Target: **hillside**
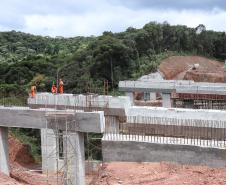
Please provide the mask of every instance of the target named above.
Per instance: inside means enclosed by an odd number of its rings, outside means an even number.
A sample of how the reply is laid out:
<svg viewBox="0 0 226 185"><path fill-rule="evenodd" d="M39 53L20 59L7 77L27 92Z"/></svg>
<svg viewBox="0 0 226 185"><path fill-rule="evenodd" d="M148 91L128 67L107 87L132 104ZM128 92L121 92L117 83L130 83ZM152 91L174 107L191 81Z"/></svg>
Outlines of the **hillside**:
<svg viewBox="0 0 226 185"><path fill-rule="evenodd" d="M225 68L223 63L216 60L212 60L204 57L194 56L174 56L167 58L162 61L159 67L159 69L166 79L190 80L191 80L203 82L226 82L226 68ZM194 70L191 69L194 64L199 64L199 68Z"/></svg>
<svg viewBox="0 0 226 185"><path fill-rule="evenodd" d="M173 55L194 55L205 56L208 58L215 58L222 62L226 55L226 36L225 32L217 32L203 29L202 33L197 31L200 27L192 28L182 25L172 26L167 23L160 24L155 22L151 22L138 29L130 27L125 31L120 33L104 32L103 35L96 37L81 37L67 38L59 37L55 38L38 36L15 31L7 32L0 32L0 97L4 96L8 97L15 96L19 97L23 96L27 96L27 92L31 83L35 82L39 91L49 91L52 83L56 82L57 70L60 77L64 79L66 92L73 93L81 93L86 92L87 88L100 89L104 80L109 80L111 89L116 88L119 80L130 79L136 79L141 76L156 71L161 60ZM192 77L186 75L188 79Z"/></svg>
<svg viewBox="0 0 226 185"><path fill-rule="evenodd" d="M30 58L41 57L50 59L53 56L66 57L70 55L88 44L94 38L88 37L81 37L67 38L59 37L55 38L38 36L21 32L12 31L10 32L0 32L0 63L6 62L7 63L14 63L26 60Z"/></svg>

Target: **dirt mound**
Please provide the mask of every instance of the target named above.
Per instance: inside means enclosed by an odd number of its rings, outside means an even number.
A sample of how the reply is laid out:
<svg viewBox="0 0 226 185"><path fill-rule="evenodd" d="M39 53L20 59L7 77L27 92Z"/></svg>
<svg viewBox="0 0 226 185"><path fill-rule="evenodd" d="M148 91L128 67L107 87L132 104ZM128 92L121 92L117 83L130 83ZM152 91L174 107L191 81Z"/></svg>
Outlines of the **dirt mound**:
<svg viewBox="0 0 226 185"><path fill-rule="evenodd" d="M109 163L105 165L105 167L96 180L97 181L90 184L101 185L118 184L129 185L133 184L134 185L179 185L183 184L192 185L201 185L205 184L209 185L218 184L226 184L226 168L218 169L211 168L203 166L195 166L179 165L167 163L144 163L112 162L114 163Z"/></svg>
<svg viewBox="0 0 226 185"><path fill-rule="evenodd" d="M9 154L10 162L11 164L15 163L19 164L23 166L27 166L31 164L34 164L35 162L34 158L31 156L29 146L23 144L17 139L11 136L9 136L9 141L8 139L9 145Z"/></svg>
<svg viewBox="0 0 226 185"><path fill-rule="evenodd" d="M211 60L204 57L194 56L172 56L162 61L159 67L160 72L164 75L165 79L190 80L198 81L211 82L226 82L226 68L225 68L223 63L215 60ZM199 64L199 65L198 69L192 70L194 69L191 69L194 64Z"/></svg>

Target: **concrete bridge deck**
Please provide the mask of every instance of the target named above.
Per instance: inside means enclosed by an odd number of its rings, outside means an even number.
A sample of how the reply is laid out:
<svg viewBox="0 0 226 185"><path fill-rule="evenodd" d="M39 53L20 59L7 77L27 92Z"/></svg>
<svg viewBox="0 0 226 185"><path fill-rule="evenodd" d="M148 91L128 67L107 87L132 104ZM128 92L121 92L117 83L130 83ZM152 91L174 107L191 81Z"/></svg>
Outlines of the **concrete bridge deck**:
<svg viewBox="0 0 226 185"><path fill-rule="evenodd" d="M104 111L105 116L106 115L114 116L121 115L125 115L125 111L126 111L128 107L132 106L132 102L131 102L129 97L124 96L112 97L114 96L93 95L85 95L79 94L81 95L67 94L61 94L43 93L38 93L35 98L28 98L28 106L35 109L36 108L50 108L62 110L67 109L77 110L81 110L86 112L95 111Z"/></svg>

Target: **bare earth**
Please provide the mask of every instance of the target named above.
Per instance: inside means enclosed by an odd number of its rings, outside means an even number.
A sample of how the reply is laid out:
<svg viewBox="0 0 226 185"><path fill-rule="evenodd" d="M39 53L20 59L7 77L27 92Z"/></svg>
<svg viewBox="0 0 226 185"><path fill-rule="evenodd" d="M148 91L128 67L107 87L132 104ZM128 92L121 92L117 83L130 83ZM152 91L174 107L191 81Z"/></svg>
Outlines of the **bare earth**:
<svg viewBox="0 0 226 185"><path fill-rule="evenodd" d="M109 163L104 166L102 171L99 175L95 182L89 184L96 185L121 185L119 184L128 185L205 185L226 185L226 168L218 169L211 168L203 166L197 166L179 165L162 162L163 163L141 163L116 162L112 163Z"/></svg>
<svg viewBox="0 0 226 185"><path fill-rule="evenodd" d="M224 66L223 62L220 62L215 60L211 60L204 57L194 56L172 56L162 61L159 67L160 72L163 74L165 79L189 80L208 82L226 82L226 69ZM195 70L188 70L195 64L199 64L199 68Z"/></svg>
<svg viewBox="0 0 226 185"><path fill-rule="evenodd" d="M1 173L0 174L0 185L22 185L22 184L11 178Z"/></svg>

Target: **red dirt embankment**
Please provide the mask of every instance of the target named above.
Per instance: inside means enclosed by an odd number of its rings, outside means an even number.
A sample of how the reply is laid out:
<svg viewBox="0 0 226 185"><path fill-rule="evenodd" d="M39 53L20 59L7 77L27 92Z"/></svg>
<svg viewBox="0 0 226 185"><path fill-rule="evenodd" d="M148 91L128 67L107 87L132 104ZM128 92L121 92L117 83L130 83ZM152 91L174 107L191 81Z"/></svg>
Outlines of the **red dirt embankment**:
<svg viewBox="0 0 226 185"><path fill-rule="evenodd" d="M29 151L29 147L28 146L23 144L18 140L15 138L11 136L9 136L9 141L8 139L9 145L9 155L10 161L11 173L10 175L15 179L10 178L9 177L9 181L10 183L10 179L15 181L16 182L14 179L21 183L20 185L22 184L31 185L45 185L47 184L51 185L56 184L55 177L54 175L53 180L54 178L53 182L48 181L48 184L47 182L47 177L45 174L41 174L39 170L37 171L35 170L40 169L40 165L36 163L34 159L31 155ZM2 184L1 182L2 178L0 175L0 185Z"/></svg>
<svg viewBox="0 0 226 185"><path fill-rule="evenodd" d="M20 183L15 180L14 179L7 176L1 173L0 174L0 185L24 185Z"/></svg>
<svg viewBox="0 0 226 185"><path fill-rule="evenodd" d="M166 79L171 80L169 79L186 80L193 80L199 82L226 82L226 68L225 68L223 63L215 60L211 60L204 57L194 56L174 56L167 58L160 63L159 69ZM199 68L194 70L191 69L194 64L199 64Z"/></svg>
<svg viewBox="0 0 226 185"><path fill-rule="evenodd" d="M9 154L10 164L18 164L22 166L28 166L35 163L35 162L34 158L30 155L29 148L29 147L23 144L18 140L11 136L9 136L9 141L8 139L9 145Z"/></svg>
<svg viewBox="0 0 226 185"><path fill-rule="evenodd" d="M11 174L10 175L15 178L15 179L12 178L0 173L0 185L19 185L28 184L30 183L25 183L25 181L23 181L23 177L24 177L23 173L20 169L24 166L32 165L36 163L35 162L31 155L29 153L28 147L25 145L24 145L19 141L11 136L9 136L9 141L8 139L9 147L9 158L10 162ZM18 181L22 182L20 183L14 179L20 180Z"/></svg>
<svg viewBox="0 0 226 185"><path fill-rule="evenodd" d="M106 164L102 172L95 180L96 182L90 183L93 185L121 185L119 184L128 185L205 185L226 185L226 168L218 169L211 168L203 166L197 166L179 165L167 163L161 162L163 163L141 163L115 162Z"/></svg>

